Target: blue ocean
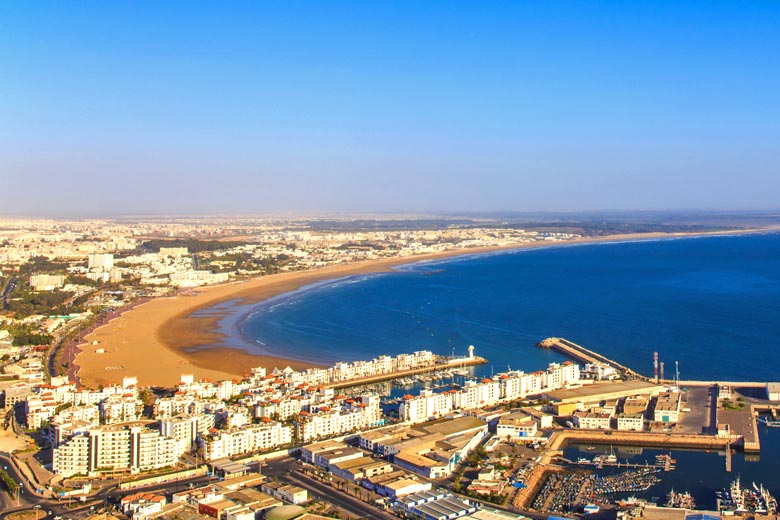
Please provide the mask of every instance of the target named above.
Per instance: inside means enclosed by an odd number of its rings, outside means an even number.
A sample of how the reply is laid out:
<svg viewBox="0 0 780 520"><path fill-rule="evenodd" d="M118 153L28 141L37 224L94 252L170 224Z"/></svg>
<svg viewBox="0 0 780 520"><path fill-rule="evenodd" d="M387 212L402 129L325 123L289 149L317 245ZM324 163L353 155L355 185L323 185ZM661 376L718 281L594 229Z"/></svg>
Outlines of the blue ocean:
<svg viewBox="0 0 780 520"><path fill-rule="evenodd" d="M390 273L348 278L306 288L233 314L224 326L240 333L233 336L243 348L327 364L427 348L441 354L464 354L468 345L475 345L477 354L489 359L489 364L475 368L477 375L512 369L534 370L563 359L555 353L534 347L536 342L551 335L568 338L646 374L652 374L653 352L657 351L669 378L677 361L682 379L780 381L780 233L757 235L727 236L564 246L474 256L409 265ZM763 482L775 496L780 496L780 479L776 466L780 456L780 430L761 427L761 456L735 456L733 474L725 473L722 454L674 451L679 469L663 476L663 481L642 495L647 498L662 497L671 489L692 491L699 508L715 508L715 491L724 487L739 474L746 483ZM635 462L653 461L658 450L620 448L619 456ZM565 453L572 460L583 454L573 445Z"/></svg>
<svg viewBox="0 0 780 520"><path fill-rule="evenodd" d="M254 307L232 326L240 329L245 348L326 364L423 349L443 354L462 354L473 343L477 353L490 361L483 371L514 369L534 370L563 359L557 354L534 347L537 341L550 336L564 337L602 353L645 374L652 374L652 353L657 350L670 378L676 360L682 379L777 380L780 363L780 234L727 236L563 246L455 258L436 262L411 264L389 273L349 278L313 286Z"/></svg>

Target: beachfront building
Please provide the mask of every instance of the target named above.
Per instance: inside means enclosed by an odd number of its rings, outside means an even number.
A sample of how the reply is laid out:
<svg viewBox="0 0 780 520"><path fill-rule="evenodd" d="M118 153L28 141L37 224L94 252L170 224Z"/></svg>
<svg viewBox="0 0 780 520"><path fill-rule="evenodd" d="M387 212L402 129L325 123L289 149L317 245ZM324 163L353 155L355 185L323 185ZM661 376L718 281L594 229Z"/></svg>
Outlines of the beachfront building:
<svg viewBox="0 0 780 520"><path fill-rule="evenodd" d="M586 363L581 370L581 376L583 379L602 380L620 379L620 375L614 367L605 363L599 362Z"/></svg>
<svg viewBox="0 0 780 520"><path fill-rule="evenodd" d="M417 351L411 354L400 354L394 357L388 356L382 356L366 361L357 361L349 363L341 362L327 369L313 368L289 374L287 378L290 382L317 385L341 382L349 380L374 377L401 371L431 367L437 363L437 356L429 351Z"/></svg>
<svg viewBox="0 0 780 520"><path fill-rule="evenodd" d="M229 278L229 273L213 273L208 270L190 270L174 272L169 275L171 285L179 287L194 287L226 282Z"/></svg>
<svg viewBox="0 0 780 520"><path fill-rule="evenodd" d="M452 394L456 390L440 392L434 392L425 388L417 397L408 394L403 397L404 401L399 408L399 416L403 421L415 423L435 418L453 412L453 401Z"/></svg>
<svg viewBox="0 0 780 520"><path fill-rule="evenodd" d="M113 424L136 421L140 419L143 411L143 403L131 394L125 395L113 394L108 397L99 404L100 415L102 424Z"/></svg>
<svg viewBox="0 0 780 520"><path fill-rule="evenodd" d="M94 427L78 432L72 438L61 441L52 451L52 471L66 477L78 474L94 475L104 472L127 471L134 473L173 466L177 463L178 459L174 440L161 435L159 431L149 429L139 425L126 425L122 426L104 426Z"/></svg>
<svg viewBox="0 0 780 520"><path fill-rule="evenodd" d="M193 374L182 374L180 380L177 390L176 395L184 395L204 399L214 398L222 400L228 400L240 394L253 386L253 380L249 380L242 382L231 380L224 380L215 382L205 378L195 382Z"/></svg>
<svg viewBox="0 0 780 520"><path fill-rule="evenodd" d="M203 437L204 458L208 461L259 451L267 451L292 442L292 428L269 419L258 425L248 425L238 428L222 431L213 429Z"/></svg>
<svg viewBox="0 0 780 520"><path fill-rule="evenodd" d="M23 396L25 417L27 428L38 429L46 422L51 422L58 407L91 407L100 404L101 410L106 410L106 424L138 420L143 406L137 401L136 378L124 378L123 385L109 385L99 390L89 390L77 387L64 376L54 376L49 384L38 383L26 387L28 391ZM121 419L115 421L116 416Z"/></svg>
<svg viewBox="0 0 780 520"><path fill-rule="evenodd" d="M340 402L335 401L330 405L309 406L309 411L301 411L295 421L295 427L296 437L299 441L306 442L356 431L364 430L378 426L382 423L379 397L372 394L362 396L358 399L347 398Z"/></svg>
<svg viewBox="0 0 780 520"><path fill-rule="evenodd" d="M473 409L497 405L503 402L508 402L578 384L580 380L579 366L570 362L550 364L547 370L530 373L516 371L500 374L492 378L485 378L479 381L469 380L460 389L436 394L429 391L423 391L417 396L406 395L399 407L399 417L406 422L418 423L456 411Z"/></svg>

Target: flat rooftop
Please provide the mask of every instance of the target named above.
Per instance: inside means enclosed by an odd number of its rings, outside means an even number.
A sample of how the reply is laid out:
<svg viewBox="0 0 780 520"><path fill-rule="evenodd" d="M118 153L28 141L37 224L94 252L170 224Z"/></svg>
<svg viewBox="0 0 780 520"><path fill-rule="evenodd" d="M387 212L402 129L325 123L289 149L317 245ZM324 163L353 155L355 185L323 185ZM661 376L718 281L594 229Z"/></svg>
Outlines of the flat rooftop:
<svg viewBox="0 0 780 520"><path fill-rule="evenodd" d="M558 402L574 402L586 400L601 400L597 398L608 399L620 396L626 396L636 394L652 394L659 393L663 387L654 383L647 382L639 380L631 380L612 383L595 384L571 389L562 389L544 393L550 400Z"/></svg>

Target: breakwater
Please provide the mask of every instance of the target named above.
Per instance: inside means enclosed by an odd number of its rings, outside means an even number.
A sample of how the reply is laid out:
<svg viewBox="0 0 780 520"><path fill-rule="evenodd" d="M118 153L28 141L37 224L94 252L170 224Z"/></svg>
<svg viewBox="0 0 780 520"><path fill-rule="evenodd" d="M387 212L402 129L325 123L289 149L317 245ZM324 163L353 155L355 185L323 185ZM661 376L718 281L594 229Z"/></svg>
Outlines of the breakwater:
<svg viewBox="0 0 780 520"><path fill-rule="evenodd" d="M612 367L625 377L648 380L650 379L621 364L600 354L566 339L553 337L542 340L536 345L542 348L554 350L573 360L583 363L602 363Z"/></svg>
<svg viewBox="0 0 780 520"><path fill-rule="evenodd" d="M374 383L426 373L447 370L469 366L486 364L487 360L478 356L473 357L453 358L441 363L437 363L427 366L404 370L400 370L366 377L346 380L324 385L324 386L335 389L344 388Z"/></svg>
<svg viewBox="0 0 780 520"><path fill-rule="evenodd" d="M710 435L679 434L648 432L592 431L568 430L554 432L550 439L549 446L550 450L561 450L568 443L583 443L594 444L639 446L665 448L724 450L731 446L732 440Z"/></svg>

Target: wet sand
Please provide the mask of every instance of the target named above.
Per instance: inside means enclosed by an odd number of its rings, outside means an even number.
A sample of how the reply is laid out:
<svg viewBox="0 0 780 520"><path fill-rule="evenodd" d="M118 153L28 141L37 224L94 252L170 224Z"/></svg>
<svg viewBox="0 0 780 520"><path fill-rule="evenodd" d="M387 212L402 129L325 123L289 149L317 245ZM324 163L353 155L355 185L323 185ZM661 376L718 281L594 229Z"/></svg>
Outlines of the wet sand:
<svg viewBox="0 0 780 520"><path fill-rule="evenodd" d="M92 387L102 384L120 383L124 376L137 376L141 386L174 386L183 373L214 380L231 379L248 372L251 367L263 366L269 369L291 367L297 369L318 365L318 359L311 359L308 364L290 360L282 356L253 355L240 348L230 348L230 339L215 331L217 323L224 313L217 310L207 312L205 316L192 316L194 312L233 300L242 305L255 303L321 281L362 274L385 272L398 265L421 261L505 250L522 249L587 243L640 240L721 234L742 233L732 232L680 234L655 233L616 235L559 242L537 242L500 247L468 248L423 255L383 259L333 266L320 269L271 275L233 283L193 289L174 297L159 298L137 306L88 335L75 360L81 384ZM743 233L767 230L750 230Z"/></svg>

